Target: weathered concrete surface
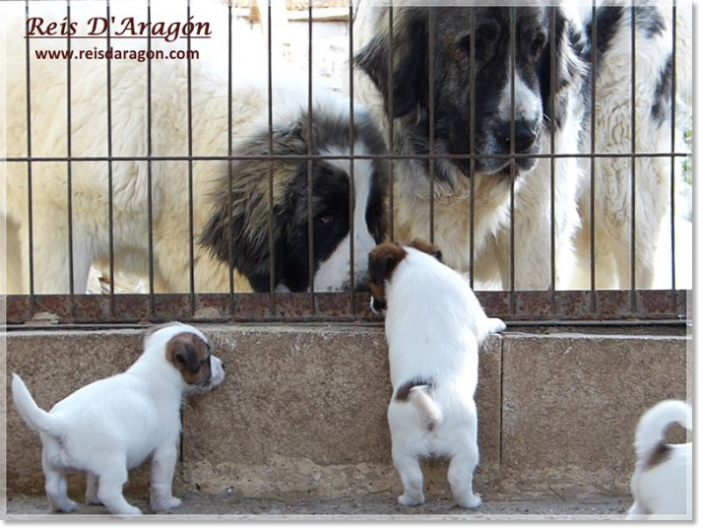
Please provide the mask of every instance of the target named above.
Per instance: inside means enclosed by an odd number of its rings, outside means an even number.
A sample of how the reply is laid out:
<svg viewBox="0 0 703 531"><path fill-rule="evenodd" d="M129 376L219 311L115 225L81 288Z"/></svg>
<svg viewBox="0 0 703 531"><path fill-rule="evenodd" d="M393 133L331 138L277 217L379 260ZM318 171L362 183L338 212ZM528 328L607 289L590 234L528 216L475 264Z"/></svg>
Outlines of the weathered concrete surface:
<svg viewBox="0 0 703 531"><path fill-rule="evenodd" d="M274 326L212 325L202 327L226 365L228 376L222 387L211 393L190 398L184 412L183 458L176 475L176 487L182 492L220 493L229 489L241 496L289 497L300 496L334 497L379 492L400 494L400 485L390 460L389 437L385 416L390 390L384 332L379 326ZM627 483L634 464L631 448L634 425L643 409L664 397L686 398L686 340L681 329L672 329L669 334L653 337L610 334L507 334L491 337L482 350L479 396L481 467L476 480L478 492L521 491L527 483L551 489L571 489L574 496L597 491L627 496ZM89 331L14 332L7 335L7 374L19 372L41 406L46 408L86 383L126 369L141 351L142 332L137 330ZM7 484L9 493L41 493L43 489L39 438L22 423L8 398L7 431ZM437 463L425 466L428 496L447 496L446 465ZM131 476L128 491L146 496L147 466ZM71 492L80 501L84 482L78 477L70 479Z"/></svg>
<svg viewBox="0 0 703 531"><path fill-rule="evenodd" d="M503 409L501 470L504 481L524 484L530 482L579 485L589 485L605 492L627 493L635 462L633 442L637 422L646 409L666 398L687 399L686 338L666 336L593 336L586 339L579 334L530 335L513 334L503 342ZM674 435L677 441L685 440L685 433L681 430Z"/></svg>

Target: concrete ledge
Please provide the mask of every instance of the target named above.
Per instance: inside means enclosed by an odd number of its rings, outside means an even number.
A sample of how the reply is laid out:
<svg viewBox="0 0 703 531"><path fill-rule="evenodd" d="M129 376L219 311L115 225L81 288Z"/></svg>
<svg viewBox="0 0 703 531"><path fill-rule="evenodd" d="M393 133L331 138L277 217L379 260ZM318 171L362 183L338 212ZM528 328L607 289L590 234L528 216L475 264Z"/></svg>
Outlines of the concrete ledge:
<svg viewBox="0 0 703 531"><path fill-rule="evenodd" d="M381 326L282 326L202 325L227 367L228 378L221 388L207 395L192 397L184 410L183 456L176 479L178 491L224 492L231 488L241 496L313 496L325 498L385 491L399 493L401 487L391 463L385 410L391 392L384 334ZM511 333L491 337L482 350L478 397L481 462L476 489L484 493L550 486L625 496L634 461L631 438L640 413L664 397L687 399L687 358L690 342L677 327L661 335L572 333ZM7 334L7 375L15 371L23 377L40 406L47 408L74 390L94 380L124 370L140 353L142 334L139 330L14 332ZM7 492L35 494L43 492L39 438L22 423L8 397L7 418ZM447 494L445 465L435 463L425 467L429 493ZM148 466L131 475L129 490L146 496ZM83 489L83 479L75 477L69 483L74 495Z"/></svg>

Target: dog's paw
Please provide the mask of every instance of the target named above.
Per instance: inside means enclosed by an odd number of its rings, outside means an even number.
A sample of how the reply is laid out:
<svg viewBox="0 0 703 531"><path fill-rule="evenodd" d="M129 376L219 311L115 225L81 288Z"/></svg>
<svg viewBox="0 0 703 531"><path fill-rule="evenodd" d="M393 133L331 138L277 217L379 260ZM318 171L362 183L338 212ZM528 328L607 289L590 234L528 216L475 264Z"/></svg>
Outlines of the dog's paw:
<svg viewBox="0 0 703 531"><path fill-rule="evenodd" d="M103 504L98 497L97 494L87 494L85 500L86 505L91 505L98 506L103 505Z"/></svg>
<svg viewBox="0 0 703 531"><path fill-rule="evenodd" d="M54 506L52 507L54 511L59 512L66 513L70 513L78 511L79 505L75 502L67 498L60 506Z"/></svg>
<svg viewBox="0 0 703 531"><path fill-rule="evenodd" d="M472 494L461 499L455 500L458 506L465 509L478 509L482 504L482 500L479 494Z"/></svg>
<svg viewBox="0 0 703 531"><path fill-rule="evenodd" d="M489 333L498 333L506 330L507 326L501 319L497 318L489 318L488 320L487 329Z"/></svg>
<svg viewBox="0 0 703 531"><path fill-rule="evenodd" d="M152 510L157 513L163 512L167 512L179 508L182 504L182 500L175 497L170 497L172 498L160 500L152 504Z"/></svg>
<svg viewBox="0 0 703 531"><path fill-rule="evenodd" d="M417 506L423 504L425 501L424 494L417 498L412 497L406 494L404 494L398 497L398 504L406 506Z"/></svg>

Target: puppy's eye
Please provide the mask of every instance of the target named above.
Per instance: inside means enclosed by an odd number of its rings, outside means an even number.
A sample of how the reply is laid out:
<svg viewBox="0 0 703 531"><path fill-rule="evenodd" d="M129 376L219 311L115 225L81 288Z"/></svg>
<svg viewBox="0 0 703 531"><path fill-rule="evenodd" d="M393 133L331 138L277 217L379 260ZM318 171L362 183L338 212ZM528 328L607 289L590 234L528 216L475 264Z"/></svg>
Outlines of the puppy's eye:
<svg viewBox="0 0 703 531"><path fill-rule="evenodd" d="M332 224L335 220L335 214L333 213L325 213L318 216L317 219L321 224L326 225Z"/></svg>

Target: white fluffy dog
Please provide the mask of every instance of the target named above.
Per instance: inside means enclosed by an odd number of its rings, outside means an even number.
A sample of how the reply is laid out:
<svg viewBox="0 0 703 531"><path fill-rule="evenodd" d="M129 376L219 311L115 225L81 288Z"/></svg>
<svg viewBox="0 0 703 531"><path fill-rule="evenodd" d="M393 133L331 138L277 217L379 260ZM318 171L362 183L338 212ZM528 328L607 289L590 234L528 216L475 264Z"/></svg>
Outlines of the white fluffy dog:
<svg viewBox="0 0 703 531"><path fill-rule="evenodd" d="M692 409L688 404L675 400L666 400L658 404L645 413L641 419L636 432L635 447L638 461L631 482L631 490L635 501L628 512L627 520L661 520L692 519L692 444L668 444L663 441L667 427L676 422L688 430L692 429Z"/></svg>
<svg viewBox="0 0 703 531"><path fill-rule="evenodd" d="M385 243L375 248L369 259L369 272L372 295L372 308L377 311L386 308L385 330L389 349L390 372L393 394L388 410L388 420L391 433L393 462L404 486L404 494L397 499L401 505L418 505L424 502L423 477L420 465L420 458L450 456L448 478L455 501L460 507L475 508L481 504L481 498L473 492L473 474L479 460L477 437L477 414L474 398L478 377L478 347L487 334L504 330L506 325L499 319L488 319L464 277L441 263L441 254L437 248L417 239L411 244Z"/></svg>
<svg viewBox="0 0 703 531"><path fill-rule="evenodd" d="M141 511L127 502L121 491L128 478L128 471L151 457L152 467L150 505L155 512L167 511L181 506L181 500L172 496L172 483L177 457L178 440L181 431L180 412L183 395L188 392L209 390L221 384L225 375L223 362L211 354L211 348L205 336L194 327L178 323L153 328L145 339L145 351L126 372L89 384L56 404L48 413L38 407L21 378L15 373L12 384L13 399L20 414L29 427L39 433L43 444L42 459L47 497L53 510L68 512L75 511L78 505L67 497L66 473L69 469L87 472L86 504L103 504L113 514L138 515Z"/></svg>

